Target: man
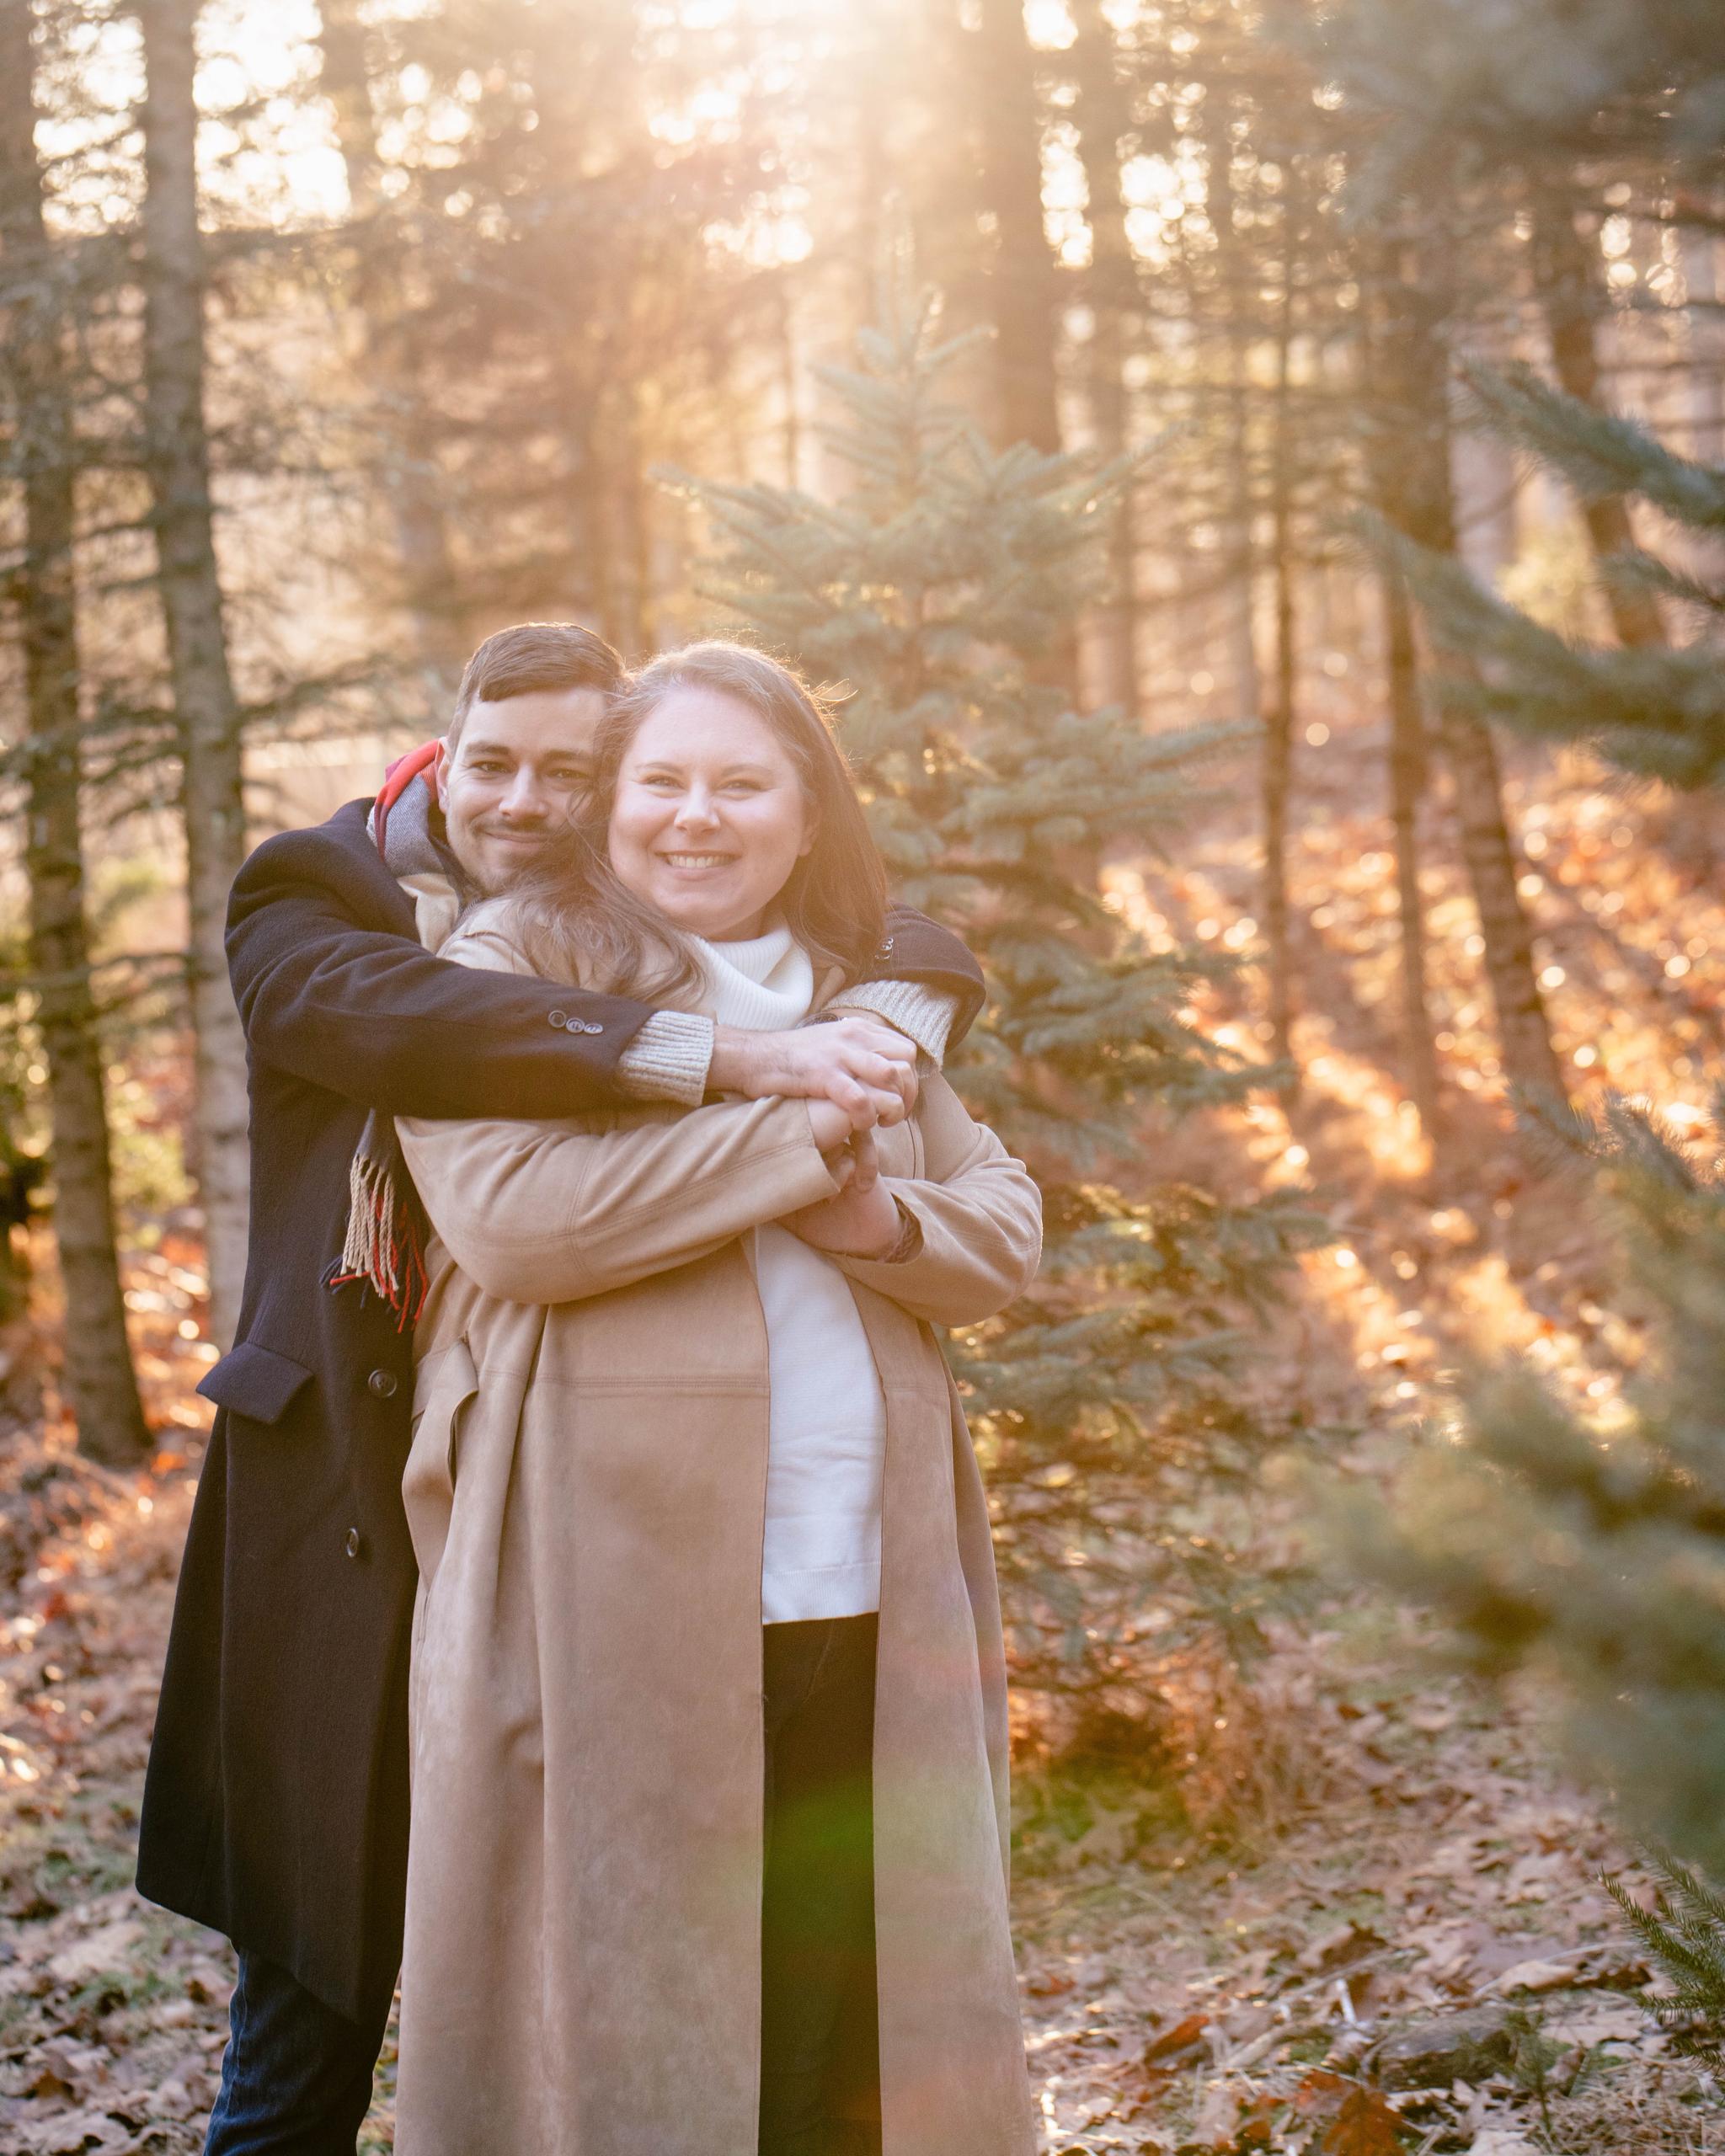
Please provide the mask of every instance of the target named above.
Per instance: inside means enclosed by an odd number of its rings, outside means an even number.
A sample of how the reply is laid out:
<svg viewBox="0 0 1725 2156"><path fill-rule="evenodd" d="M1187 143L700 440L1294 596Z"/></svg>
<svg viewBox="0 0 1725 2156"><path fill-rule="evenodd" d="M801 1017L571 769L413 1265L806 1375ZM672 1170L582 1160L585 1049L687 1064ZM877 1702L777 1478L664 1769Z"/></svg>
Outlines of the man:
<svg viewBox="0 0 1725 2156"><path fill-rule="evenodd" d="M202 1384L218 1408L188 1539L144 1800L137 1883L143 1894L227 1934L240 1951L229 2045L206 2156L276 2151L350 2156L366 2105L399 1957L408 1820L405 1682L414 1572L398 1491L412 1417L412 1294L377 1246L352 1262L356 1150L397 1115L553 1118L636 1097L697 1102L708 1090L833 1098L859 1130L900 1116L913 1092L916 1043L862 1007L872 1001L938 1055L949 1018L959 1032L980 1005L980 975L962 944L918 915L896 910L880 958L883 979L858 990L850 1016L785 1035L744 1033L617 998L462 969L429 954L415 932L415 910L505 886L553 835L585 784L595 728L622 670L602 641L574 627L529 624L489 638L470 660L441 755L313 830L285 833L259 847L236 879L227 944L250 1053L253 1227L237 1342Z"/></svg>

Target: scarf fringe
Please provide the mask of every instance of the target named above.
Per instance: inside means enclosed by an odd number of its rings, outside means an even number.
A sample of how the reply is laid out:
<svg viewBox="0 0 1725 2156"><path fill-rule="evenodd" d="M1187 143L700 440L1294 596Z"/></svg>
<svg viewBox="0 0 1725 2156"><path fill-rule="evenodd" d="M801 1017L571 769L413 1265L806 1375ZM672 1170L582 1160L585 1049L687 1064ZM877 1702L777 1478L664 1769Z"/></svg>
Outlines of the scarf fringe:
<svg viewBox="0 0 1725 2156"><path fill-rule="evenodd" d="M350 1210L339 1270L331 1278L332 1287L364 1282L397 1314L398 1331L418 1322L430 1286L422 1230L411 1202L403 1202L389 1163L369 1156L363 1147L355 1154L350 1170Z"/></svg>

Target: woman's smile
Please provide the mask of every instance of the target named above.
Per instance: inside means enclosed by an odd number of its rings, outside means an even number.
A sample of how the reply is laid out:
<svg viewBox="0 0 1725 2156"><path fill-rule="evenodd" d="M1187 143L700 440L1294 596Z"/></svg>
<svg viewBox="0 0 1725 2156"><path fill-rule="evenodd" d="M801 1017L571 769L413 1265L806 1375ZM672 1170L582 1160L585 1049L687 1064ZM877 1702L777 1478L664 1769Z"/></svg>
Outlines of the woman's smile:
<svg viewBox="0 0 1725 2156"><path fill-rule="evenodd" d="M676 686L660 698L636 728L618 771L607 839L611 864L622 883L679 928L715 942L750 938L761 933L796 866L813 844L814 822L801 771L765 718L737 696L699 685Z"/></svg>

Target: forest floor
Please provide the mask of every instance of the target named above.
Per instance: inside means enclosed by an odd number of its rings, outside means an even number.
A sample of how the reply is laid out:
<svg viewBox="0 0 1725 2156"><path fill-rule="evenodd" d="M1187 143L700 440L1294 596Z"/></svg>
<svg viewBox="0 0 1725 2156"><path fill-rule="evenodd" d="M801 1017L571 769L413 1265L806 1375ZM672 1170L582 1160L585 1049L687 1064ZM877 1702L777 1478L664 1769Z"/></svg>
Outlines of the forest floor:
<svg viewBox="0 0 1725 2156"><path fill-rule="evenodd" d="M1024 1778L1017 1903L1033 2068L1049 2152L1285 2151L1314 2156L1725 2152L1725 2111L1648 2025L1649 1977L1597 1876L1626 1865L1596 1806L1559 1771L1548 1705L1532 1689L1501 1694L1444 1668L1423 1628L1329 1563L1321 1606L1274 1628L1274 1649L1243 1684L1244 1722L1215 1742L1251 1750L1250 1798L1175 1831L1166 1790L1121 1773L1071 1784L1033 1764ZM51 1385L52 1313L12 1323L0 1339L0 2145L23 2153L195 2150L218 2074L232 1962L224 1943L142 1903L130 1887L142 1763L206 1412L190 1390L211 1355L196 1338L204 1288L195 1248L169 1233L131 1258L128 1287L149 1406L163 1448L147 1472L113 1476L78 1460ZM1531 1170L1489 1100L1496 1079L1467 904L1450 868L1430 870L1434 976L1455 1121L1436 1158L1403 1107L1395 1049L1391 880L1366 746L1340 733L1327 750L1292 863L1303 978L1300 1104L1258 1106L1207 1133L1207 1169L1315 1182L1342 1240L1306 1260L1295 1305L1268 1344L1263 1381L1321 1442L1303 1470L1266 1475L1254 1526L1266 1543L1309 1534L1327 1487L1391 1480L1471 1355L1523 1356L1572 1396L1608 1402L1640 1351L1606 1244L1570 1185ZM1697 1125L1722 1055L1717 972L1693 961L1725 947L1725 902L1705 835L1686 814L1647 808L1542 763L1538 796L1518 805L1534 859L1528 887L1559 1038L1583 1079L1647 1092ZM1155 930L1249 947L1255 894L1246 804L1214 818L1177 867L1116 873L1121 900ZM1250 1037L1245 988L1205 998L1205 1022ZM390 2146L391 2052L364 2145Z"/></svg>

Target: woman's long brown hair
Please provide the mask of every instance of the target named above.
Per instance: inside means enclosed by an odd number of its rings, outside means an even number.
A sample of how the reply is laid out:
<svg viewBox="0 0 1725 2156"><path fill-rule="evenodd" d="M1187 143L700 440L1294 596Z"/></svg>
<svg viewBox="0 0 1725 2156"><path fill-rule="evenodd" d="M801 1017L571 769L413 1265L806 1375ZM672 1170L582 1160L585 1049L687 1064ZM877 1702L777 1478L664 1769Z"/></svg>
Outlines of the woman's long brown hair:
<svg viewBox="0 0 1725 2156"><path fill-rule="evenodd" d="M823 702L792 670L762 653L736 643L708 640L662 655L643 670L614 699L598 731L593 792L552 857L504 900L497 910L501 925L537 971L548 977L634 998L676 1004L697 995L704 977L689 938L619 880L606 857L606 836L622 761L641 725L667 693L694 686L729 697L762 718L797 768L814 826L810 851L798 860L775 902L795 941L809 952L818 974L836 964L850 981L865 973L882 940L886 899L884 870Z"/></svg>

